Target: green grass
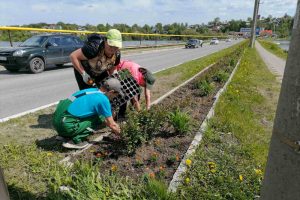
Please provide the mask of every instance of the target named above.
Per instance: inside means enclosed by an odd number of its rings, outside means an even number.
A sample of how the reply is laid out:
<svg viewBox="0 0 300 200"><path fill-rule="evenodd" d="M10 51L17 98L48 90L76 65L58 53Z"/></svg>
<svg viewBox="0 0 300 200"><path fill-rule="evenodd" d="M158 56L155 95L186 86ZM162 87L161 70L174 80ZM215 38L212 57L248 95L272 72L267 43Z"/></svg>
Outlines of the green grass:
<svg viewBox="0 0 300 200"><path fill-rule="evenodd" d="M279 47L280 46L271 41L263 40L258 40L261 45L266 49L272 53L276 55L281 58L286 59L287 59L287 57L288 53Z"/></svg>
<svg viewBox="0 0 300 200"><path fill-rule="evenodd" d="M228 55L230 54L240 47L246 44L249 41L244 41L239 43L229 48L227 48L204 57L191 61L182 64L172 68L156 73L156 76L158 79L165 76L176 73L180 73L180 78L176 80L181 83L194 75L209 65L217 61L223 57Z"/></svg>
<svg viewBox="0 0 300 200"><path fill-rule="evenodd" d="M191 128L191 119L188 113L184 112L181 112L178 107L175 111L171 112L169 112L168 117L169 123L172 125L176 132L183 135L189 132Z"/></svg>
<svg viewBox="0 0 300 200"><path fill-rule="evenodd" d="M189 177L190 183L183 183L177 191L178 195L191 200L195 195L199 199L254 199L260 192L261 182L266 161L272 127L279 91L279 85L276 81L275 77L268 71L265 65L255 50L247 50L236 73L225 94L221 96L220 100L216 106L215 115L209 122L209 127L204 136L192 159L193 163L186 173L184 179Z"/></svg>
<svg viewBox="0 0 300 200"><path fill-rule="evenodd" d="M198 93L198 95L202 97L204 96L208 96L214 89L214 84L210 82L207 80L202 80L200 81L195 84L195 88L199 90Z"/></svg>

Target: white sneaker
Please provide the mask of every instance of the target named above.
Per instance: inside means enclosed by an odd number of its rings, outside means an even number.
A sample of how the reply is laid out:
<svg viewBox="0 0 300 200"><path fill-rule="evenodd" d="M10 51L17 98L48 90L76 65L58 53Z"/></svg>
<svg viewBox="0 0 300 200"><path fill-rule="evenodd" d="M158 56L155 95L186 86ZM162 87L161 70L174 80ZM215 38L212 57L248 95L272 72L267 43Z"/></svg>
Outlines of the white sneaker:
<svg viewBox="0 0 300 200"><path fill-rule="evenodd" d="M85 141L80 143L76 144L71 140L67 142L64 142L62 145L62 146L69 149L82 149L88 146L89 143Z"/></svg>

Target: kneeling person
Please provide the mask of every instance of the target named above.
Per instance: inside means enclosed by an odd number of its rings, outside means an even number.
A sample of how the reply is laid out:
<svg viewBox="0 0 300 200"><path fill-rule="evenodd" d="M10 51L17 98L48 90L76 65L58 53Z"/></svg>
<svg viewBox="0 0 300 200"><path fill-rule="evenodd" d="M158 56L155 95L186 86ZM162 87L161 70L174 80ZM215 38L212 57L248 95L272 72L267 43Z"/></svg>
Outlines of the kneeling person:
<svg viewBox="0 0 300 200"><path fill-rule="evenodd" d="M110 102L109 99L112 99L119 94L123 95L121 89L121 85L118 79L112 78L105 81L103 85L100 89L96 88L92 88L81 90L75 93L70 97L66 99L60 101L57 107L53 117L53 125L57 132L59 136L70 138L71 140L62 144L65 148L80 149L84 148L89 144L85 140L87 136L95 132L94 129L99 125L104 122L109 127L110 127L115 134L120 134L120 128L118 124L113 120Z"/></svg>

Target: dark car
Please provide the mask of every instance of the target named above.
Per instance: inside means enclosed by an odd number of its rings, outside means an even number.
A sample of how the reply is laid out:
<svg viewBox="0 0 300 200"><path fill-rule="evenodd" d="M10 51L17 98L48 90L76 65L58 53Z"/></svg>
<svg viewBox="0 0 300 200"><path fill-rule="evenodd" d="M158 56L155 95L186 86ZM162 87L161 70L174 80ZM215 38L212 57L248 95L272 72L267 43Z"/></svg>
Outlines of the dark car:
<svg viewBox="0 0 300 200"><path fill-rule="evenodd" d="M203 41L202 40L194 39L189 39L186 44L185 47L186 48L198 48L200 45L202 48Z"/></svg>
<svg viewBox="0 0 300 200"><path fill-rule="evenodd" d="M61 66L66 63L70 62L69 55L75 50L83 46L83 41L78 37L72 35L62 34L46 34L44 35L37 35L32 37L28 39L17 47L13 47L5 48L0 49L0 65L4 66L8 71L13 72L18 71L23 68L28 69L33 73L38 73L43 72L47 65L52 64L57 66Z"/></svg>

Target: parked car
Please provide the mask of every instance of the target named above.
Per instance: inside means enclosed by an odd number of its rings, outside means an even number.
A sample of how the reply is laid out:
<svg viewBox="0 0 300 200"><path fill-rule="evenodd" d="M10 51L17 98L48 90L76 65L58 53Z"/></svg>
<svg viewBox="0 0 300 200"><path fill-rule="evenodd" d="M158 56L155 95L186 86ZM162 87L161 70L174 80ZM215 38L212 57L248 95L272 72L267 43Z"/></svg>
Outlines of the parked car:
<svg viewBox="0 0 300 200"><path fill-rule="evenodd" d="M211 42L210 40L210 45L215 45L219 44L219 40L216 38L212 38Z"/></svg>
<svg viewBox="0 0 300 200"><path fill-rule="evenodd" d="M227 38L225 41L227 42L231 42L232 41L231 38Z"/></svg>
<svg viewBox="0 0 300 200"><path fill-rule="evenodd" d="M185 47L186 48L198 48L200 45L202 48L203 42L202 40L194 39L189 39L186 44Z"/></svg>
<svg viewBox="0 0 300 200"><path fill-rule="evenodd" d="M47 65L51 64L55 64L57 66L61 66L66 63L70 62L69 55L75 50L83 46L83 41L78 37L72 35L64 34L46 34L44 35L37 35L32 37L28 39L17 47L12 47L0 49L0 65L4 66L8 71L13 72L19 71L21 69L29 69L33 73L38 73L43 72Z"/></svg>

